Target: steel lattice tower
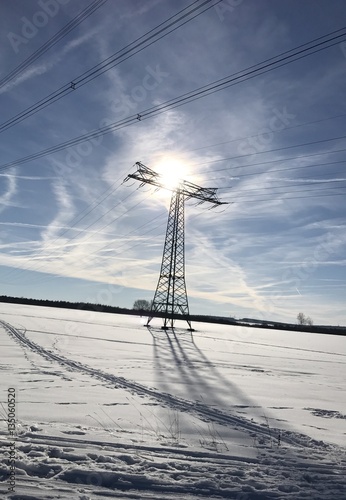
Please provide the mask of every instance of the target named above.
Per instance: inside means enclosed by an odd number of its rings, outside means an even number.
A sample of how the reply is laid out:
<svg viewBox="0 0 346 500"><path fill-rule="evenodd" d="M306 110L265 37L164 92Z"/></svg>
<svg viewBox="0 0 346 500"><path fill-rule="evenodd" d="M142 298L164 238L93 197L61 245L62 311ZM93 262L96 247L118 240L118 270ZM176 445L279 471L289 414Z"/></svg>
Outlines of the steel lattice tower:
<svg viewBox="0 0 346 500"><path fill-rule="evenodd" d="M172 192L160 274L158 282L147 323L148 326L154 316L163 316L164 322L163 329L173 328L175 318L183 319L187 321L190 330L192 330L189 314L189 310L185 278L185 200L192 199L197 199L199 204L206 202L212 203L214 207L225 203L218 200L216 194L217 188L203 188L186 181L181 181L176 189ZM137 161L137 171L127 176L125 181L131 178L140 181L141 185L150 184L160 188L166 188L161 182L159 174Z"/></svg>
<svg viewBox="0 0 346 500"><path fill-rule="evenodd" d="M191 330L191 325L189 317L189 310L185 279L185 247L184 228L185 224L184 217L184 196L179 187L172 195L170 205L167 228L160 274L156 290L152 304L151 312L147 324L151 322L153 312L164 313L164 324L163 328L166 329L168 324L173 328L175 316L180 313L187 322Z"/></svg>

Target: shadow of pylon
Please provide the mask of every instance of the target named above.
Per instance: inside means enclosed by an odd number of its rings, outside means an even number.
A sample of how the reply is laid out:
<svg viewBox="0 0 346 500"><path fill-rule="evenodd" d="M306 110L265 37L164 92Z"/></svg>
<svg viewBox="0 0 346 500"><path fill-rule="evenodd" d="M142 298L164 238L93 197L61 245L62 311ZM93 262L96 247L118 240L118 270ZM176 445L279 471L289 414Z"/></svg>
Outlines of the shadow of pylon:
<svg viewBox="0 0 346 500"><path fill-rule="evenodd" d="M233 381L219 370L197 345L191 331L172 329L165 331L158 327L149 327L154 342L155 358L156 367L160 369L160 385L170 392L178 385L185 388L185 397L191 398L222 407L234 406L249 407L257 413L260 406Z"/></svg>
<svg viewBox="0 0 346 500"><path fill-rule="evenodd" d="M192 328L186 328L188 329L173 327L155 327L147 324L143 325L145 326L153 337L159 335L163 336L164 339L166 337L162 334L172 333L175 337L177 333L178 335L185 334L188 332L192 342L193 340L193 334L196 330Z"/></svg>

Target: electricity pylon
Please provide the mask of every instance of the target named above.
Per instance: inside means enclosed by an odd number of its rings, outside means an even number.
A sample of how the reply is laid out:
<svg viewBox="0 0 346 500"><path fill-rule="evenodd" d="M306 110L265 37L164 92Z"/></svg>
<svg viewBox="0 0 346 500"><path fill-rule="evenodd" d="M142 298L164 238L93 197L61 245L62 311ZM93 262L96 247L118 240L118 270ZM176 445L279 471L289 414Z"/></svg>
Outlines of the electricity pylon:
<svg viewBox="0 0 346 500"><path fill-rule="evenodd" d="M164 322L163 329L173 328L175 319L181 318L187 321L190 330L192 330L190 318L185 278L185 244L184 229L185 223L184 208L185 200L196 199L198 205L207 202L212 203L212 208L226 203L219 200L216 194L218 188L204 188L186 181L182 180L175 189L170 189L172 193L162 260L160 274L157 286L148 319L147 327L154 316L163 316ZM162 183L160 175L140 162L136 162L137 169L134 174L129 174L124 181L125 182L131 178L139 181L141 186L148 184L160 188L169 189Z"/></svg>

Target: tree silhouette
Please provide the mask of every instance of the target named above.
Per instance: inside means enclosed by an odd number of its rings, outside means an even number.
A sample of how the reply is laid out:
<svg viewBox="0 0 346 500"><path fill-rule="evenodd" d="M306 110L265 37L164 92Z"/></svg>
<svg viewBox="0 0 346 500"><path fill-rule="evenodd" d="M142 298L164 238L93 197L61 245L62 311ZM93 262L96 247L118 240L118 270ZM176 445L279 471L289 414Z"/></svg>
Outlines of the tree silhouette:
<svg viewBox="0 0 346 500"><path fill-rule="evenodd" d="M150 311L151 307L151 303L148 301L144 299L139 299L135 301L133 305L133 309L139 311L143 312L146 311Z"/></svg>
<svg viewBox="0 0 346 500"><path fill-rule="evenodd" d="M309 316L305 316L305 314L301 312L297 315L298 324L301 325L306 325L311 326L313 325L313 321Z"/></svg>

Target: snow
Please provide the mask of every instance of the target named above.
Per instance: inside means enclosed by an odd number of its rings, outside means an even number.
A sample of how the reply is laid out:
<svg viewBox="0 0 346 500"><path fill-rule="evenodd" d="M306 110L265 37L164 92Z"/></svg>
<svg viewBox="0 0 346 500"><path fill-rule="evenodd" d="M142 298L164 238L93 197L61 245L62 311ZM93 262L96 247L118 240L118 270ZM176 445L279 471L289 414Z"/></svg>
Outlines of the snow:
<svg viewBox="0 0 346 500"><path fill-rule="evenodd" d="M166 499L226 498L240 500L265 499L346 499L346 402L344 387L346 368L346 337L194 323L195 332L191 334L182 322L174 332L163 332L158 319L151 329L144 328L145 318L104 313L9 304L0 304L1 388L1 418L0 437L3 451L14 439L16 450L16 492L9 491L7 456L0 463L0 491L10 500L71 498L80 500L113 498ZM11 438L7 425L7 390L13 387L16 391L16 435Z"/></svg>

